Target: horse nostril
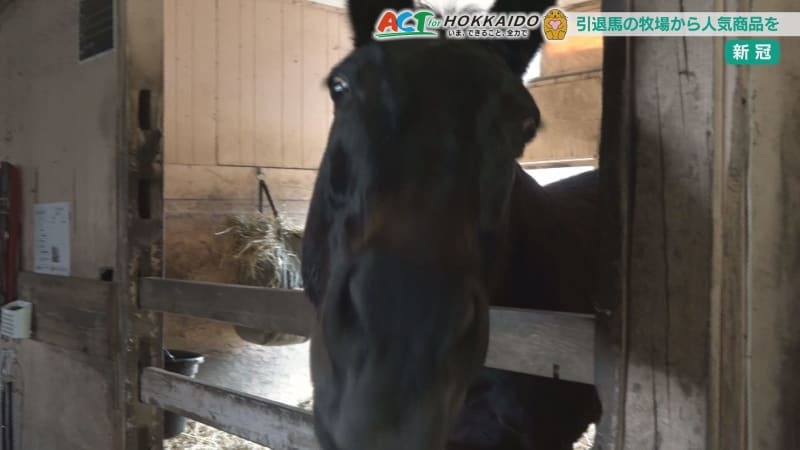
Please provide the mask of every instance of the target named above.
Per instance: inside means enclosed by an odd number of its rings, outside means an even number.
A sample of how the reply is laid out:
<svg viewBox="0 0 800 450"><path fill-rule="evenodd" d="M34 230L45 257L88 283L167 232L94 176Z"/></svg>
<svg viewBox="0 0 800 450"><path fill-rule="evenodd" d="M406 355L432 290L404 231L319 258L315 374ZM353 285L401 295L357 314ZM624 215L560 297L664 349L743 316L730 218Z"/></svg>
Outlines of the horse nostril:
<svg viewBox="0 0 800 450"><path fill-rule="evenodd" d="M354 305L349 282L345 282L340 293L336 303L337 305L338 319L349 326L357 325L358 321L357 312Z"/></svg>

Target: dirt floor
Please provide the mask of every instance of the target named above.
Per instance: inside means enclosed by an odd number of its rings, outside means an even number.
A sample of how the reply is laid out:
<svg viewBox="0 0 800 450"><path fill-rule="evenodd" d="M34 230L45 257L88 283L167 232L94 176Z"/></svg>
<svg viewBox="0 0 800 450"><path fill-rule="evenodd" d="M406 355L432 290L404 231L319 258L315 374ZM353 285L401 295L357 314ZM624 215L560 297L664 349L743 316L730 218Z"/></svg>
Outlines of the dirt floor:
<svg viewBox="0 0 800 450"><path fill-rule="evenodd" d="M165 340L167 348L193 351L205 355L205 361L200 367L196 378L211 383L228 387L239 391L296 406L306 403L312 396L308 356L308 343L280 346L262 346L243 341L236 333L232 325L197 319L172 316L167 319Z"/></svg>

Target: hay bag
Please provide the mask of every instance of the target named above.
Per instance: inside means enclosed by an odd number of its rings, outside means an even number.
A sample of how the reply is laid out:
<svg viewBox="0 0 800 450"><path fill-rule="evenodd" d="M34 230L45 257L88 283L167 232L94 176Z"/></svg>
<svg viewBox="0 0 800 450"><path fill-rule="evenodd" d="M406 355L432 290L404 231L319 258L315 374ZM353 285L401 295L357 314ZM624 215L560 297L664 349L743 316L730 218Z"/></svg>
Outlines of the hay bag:
<svg viewBox="0 0 800 450"><path fill-rule="evenodd" d="M261 213L233 216L227 221L228 229L216 234L229 236L232 240L231 258L237 269L238 284L287 289L302 289L300 254L303 235L303 229L276 215L269 216ZM307 341L307 337L237 326L235 330L239 337L249 342L261 345L284 345L301 343Z"/></svg>

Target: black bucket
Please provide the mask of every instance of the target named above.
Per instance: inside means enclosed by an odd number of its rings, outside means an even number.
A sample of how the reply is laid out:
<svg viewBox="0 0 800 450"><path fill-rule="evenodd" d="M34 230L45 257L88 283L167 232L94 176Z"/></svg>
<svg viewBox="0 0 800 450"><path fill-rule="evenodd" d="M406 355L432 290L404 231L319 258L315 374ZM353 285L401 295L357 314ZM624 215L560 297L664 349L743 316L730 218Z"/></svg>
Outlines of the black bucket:
<svg viewBox="0 0 800 450"><path fill-rule="evenodd" d="M198 371L199 367L204 361L203 355L196 353L187 351L170 349L164 351L164 369L168 371L194 378ZM184 431L186 424L186 418L168 411L164 411L164 439L169 439L179 435Z"/></svg>

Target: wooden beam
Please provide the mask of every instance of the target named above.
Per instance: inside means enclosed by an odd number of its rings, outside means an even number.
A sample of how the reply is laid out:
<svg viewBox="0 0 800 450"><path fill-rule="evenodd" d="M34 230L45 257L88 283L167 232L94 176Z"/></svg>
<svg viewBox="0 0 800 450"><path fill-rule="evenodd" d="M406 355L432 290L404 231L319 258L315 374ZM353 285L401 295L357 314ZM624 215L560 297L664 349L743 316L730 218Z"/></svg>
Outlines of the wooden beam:
<svg viewBox="0 0 800 450"><path fill-rule="evenodd" d="M585 383L594 383L594 319L587 315L504 308L491 308L491 335L486 365L494 368ZM308 336L316 319L316 312L302 291L154 278L142 278L139 287L141 308L214 320L262 330Z"/></svg>
<svg viewBox="0 0 800 450"><path fill-rule="evenodd" d="M31 272L20 272L18 276L19 293L18 297L36 303L46 303L88 312L107 314L115 287L113 283L92 279L41 274Z"/></svg>
<svg viewBox="0 0 800 450"><path fill-rule="evenodd" d="M590 384L594 383L594 319L589 315L505 308L491 308L489 348L485 366L499 369Z"/></svg>
<svg viewBox="0 0 800 450"><path fill-rule="evenodd" d="M313 416L305 410L203 382L184 376L153 367L148 367L143 370L140 380L140 398L142 402L176 413L276 450L315 450L319 449L313 430Z"/></svg>
<svg viewBox="0 0 800 450"><path fill-rule="evenodd" d="M39 274L31 272L20 272L18 276L19 298L30 301L34 304L33 313L33 340L76 352L95 358L106 360L111 358L109 318L112 297L115 293L115 287L113 283L90 279Z"/></svg>
<svg viewBox="0 0 800 450"><path fill-rule="evenodd" d="M145 309L215 320L257 329L293 334L303 336L309 336L316 317L315 309L305 296L303 291L265 288L249 286L155 278L142 278L140 282L140 306Z"/></svg>
<svg viewBox="0 0 800 450"><path fill-rule="evenodd" d="M116 246L117 262L113 278L118 286L111 321L113 329L113 357L115 361L115 393L113 406L115 410L114 450L161 450L163 446L163 414L156 408L137 402L139 368L146 366L161 366L163 362L163 316L155 311L139 311L137 303L138 277L164 274L163 222L163 172L164 92L163 80L164 68L164 0L116 0L115 5L117 20L115 21L119 78L117 129L122 134L116 152L117 178L117 241Z"/></svg>

